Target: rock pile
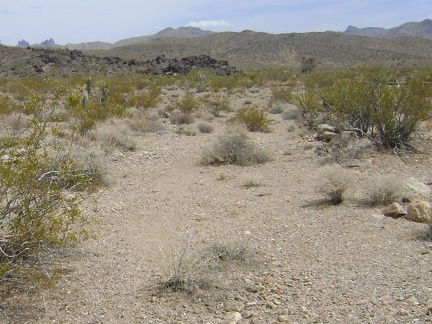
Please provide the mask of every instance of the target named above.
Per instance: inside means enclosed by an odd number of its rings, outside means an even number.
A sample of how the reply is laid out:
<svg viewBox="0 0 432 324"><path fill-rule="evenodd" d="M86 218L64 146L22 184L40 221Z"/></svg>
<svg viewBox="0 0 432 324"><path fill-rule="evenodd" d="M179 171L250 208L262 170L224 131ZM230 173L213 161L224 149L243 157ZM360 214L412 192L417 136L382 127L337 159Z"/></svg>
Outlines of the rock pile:
<svg viewBox="0 0 432 324"><path fill-rule="evenodd" d="M146 67L146 73L151 74L159 75L182 74L188 73L195 68L199 69L208 68L212 70L213 74L221 76L227 76L236 72L236 68L229 66L228 62L224 60L217 60L207 55L199 55L187 57L180 59L175 58L173 59L168 59L163 55L159 55L155 60L148 61L144 64Z"/></svg>

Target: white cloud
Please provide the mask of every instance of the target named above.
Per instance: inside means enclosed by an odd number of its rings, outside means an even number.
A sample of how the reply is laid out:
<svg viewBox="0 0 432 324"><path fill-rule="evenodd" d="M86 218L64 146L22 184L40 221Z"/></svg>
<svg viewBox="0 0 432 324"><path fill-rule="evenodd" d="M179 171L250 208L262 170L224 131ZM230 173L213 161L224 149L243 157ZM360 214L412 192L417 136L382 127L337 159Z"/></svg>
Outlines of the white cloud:
<svg viewBox="0 0 432 324"><path fill-rule="evenodd" d="M190 27L207 28L211 28L226 27L230 25L229 23L224 20L219 20L215 21L208 21L190 22L186 25Z"/></svg>

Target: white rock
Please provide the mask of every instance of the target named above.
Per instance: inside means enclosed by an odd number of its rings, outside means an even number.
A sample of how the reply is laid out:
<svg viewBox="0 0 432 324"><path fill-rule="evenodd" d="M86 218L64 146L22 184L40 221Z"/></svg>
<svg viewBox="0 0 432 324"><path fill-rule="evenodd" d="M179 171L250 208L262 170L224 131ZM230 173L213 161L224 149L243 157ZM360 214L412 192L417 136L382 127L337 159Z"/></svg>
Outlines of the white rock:
<svg viewBox="0 0 432 324"><path fill-rule="evenodd" d="M432 189L428 186L420 182L411 176L410 178L406 179L404 182L405 187L412 193L414 194L418 194L424 196L428 196L432 193Z"/></svg>
<svg viewBox="0 0 432 324"><path fill-rule="evenodd" d="M239 322L242 318L242 315L238 312L229 312L227 320L228 318L229 323L235 323Z"/></svg>

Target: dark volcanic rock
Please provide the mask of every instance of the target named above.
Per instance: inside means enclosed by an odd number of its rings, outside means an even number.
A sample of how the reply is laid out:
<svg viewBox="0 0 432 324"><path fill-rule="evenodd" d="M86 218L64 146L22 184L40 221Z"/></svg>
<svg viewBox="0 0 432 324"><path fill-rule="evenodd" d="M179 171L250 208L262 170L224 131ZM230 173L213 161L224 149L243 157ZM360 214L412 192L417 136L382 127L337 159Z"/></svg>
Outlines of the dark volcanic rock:
<svg viewBox="0 0 432 324"><path fill-rule="evenodd" d="M219 61L207 55L200 55L185 57L179 60L177 58L173 59L167 59L164 55L160 55L154 60L146 62L147 68L146 73L159 75L162 74L174 74L178 73L183 74L189 73L193 68L200 69L207 68L211 69L214 74L222 76L227 76L232 74L236 72L236 67L230 67L228 62L223 60Z"/></svg>
<svg viewBox="0 0 432 324"><path fill-rule="evenodd" d="M157 75L186 74L195 68L201 69L204 68L209 69L216 75L226 76L236 72L236 67L230 67L227 61L219 61L206 55L202 55L187 57L180 59L169 59L162 55L153 60L145 62L136 59L126 60L116 56L104 56L86 55L82 52L78 50L71 50L34 47L9 47L0 45L0 51L2 55L0 62L0 77L11 76L42 75L52 76L76 74L90 74L96 72L100 72L107 75L134 71L141 73Z"/></svg>

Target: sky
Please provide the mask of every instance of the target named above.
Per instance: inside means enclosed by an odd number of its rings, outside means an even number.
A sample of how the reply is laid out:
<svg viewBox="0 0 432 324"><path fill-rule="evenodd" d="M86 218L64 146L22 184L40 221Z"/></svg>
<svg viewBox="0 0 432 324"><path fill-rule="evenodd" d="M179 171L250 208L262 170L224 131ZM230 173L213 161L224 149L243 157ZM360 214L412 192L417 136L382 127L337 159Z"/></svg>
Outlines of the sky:
<svg viewBox="0 0 432 324"><path fill-rule="evenodd" d="M128 38L154 34L167 27L193 26L218 32L250 30L275 34L298 32L344 31L350 25L358 27L375 27L392 28L407 22L419 22L427 18L432 19L432 0L232 0L228 1L222 0L120 0L0 0L0 43L14 46L23 39L34 45L52 37L57 44L77 43L95 41L114 42Z"/></svg>

